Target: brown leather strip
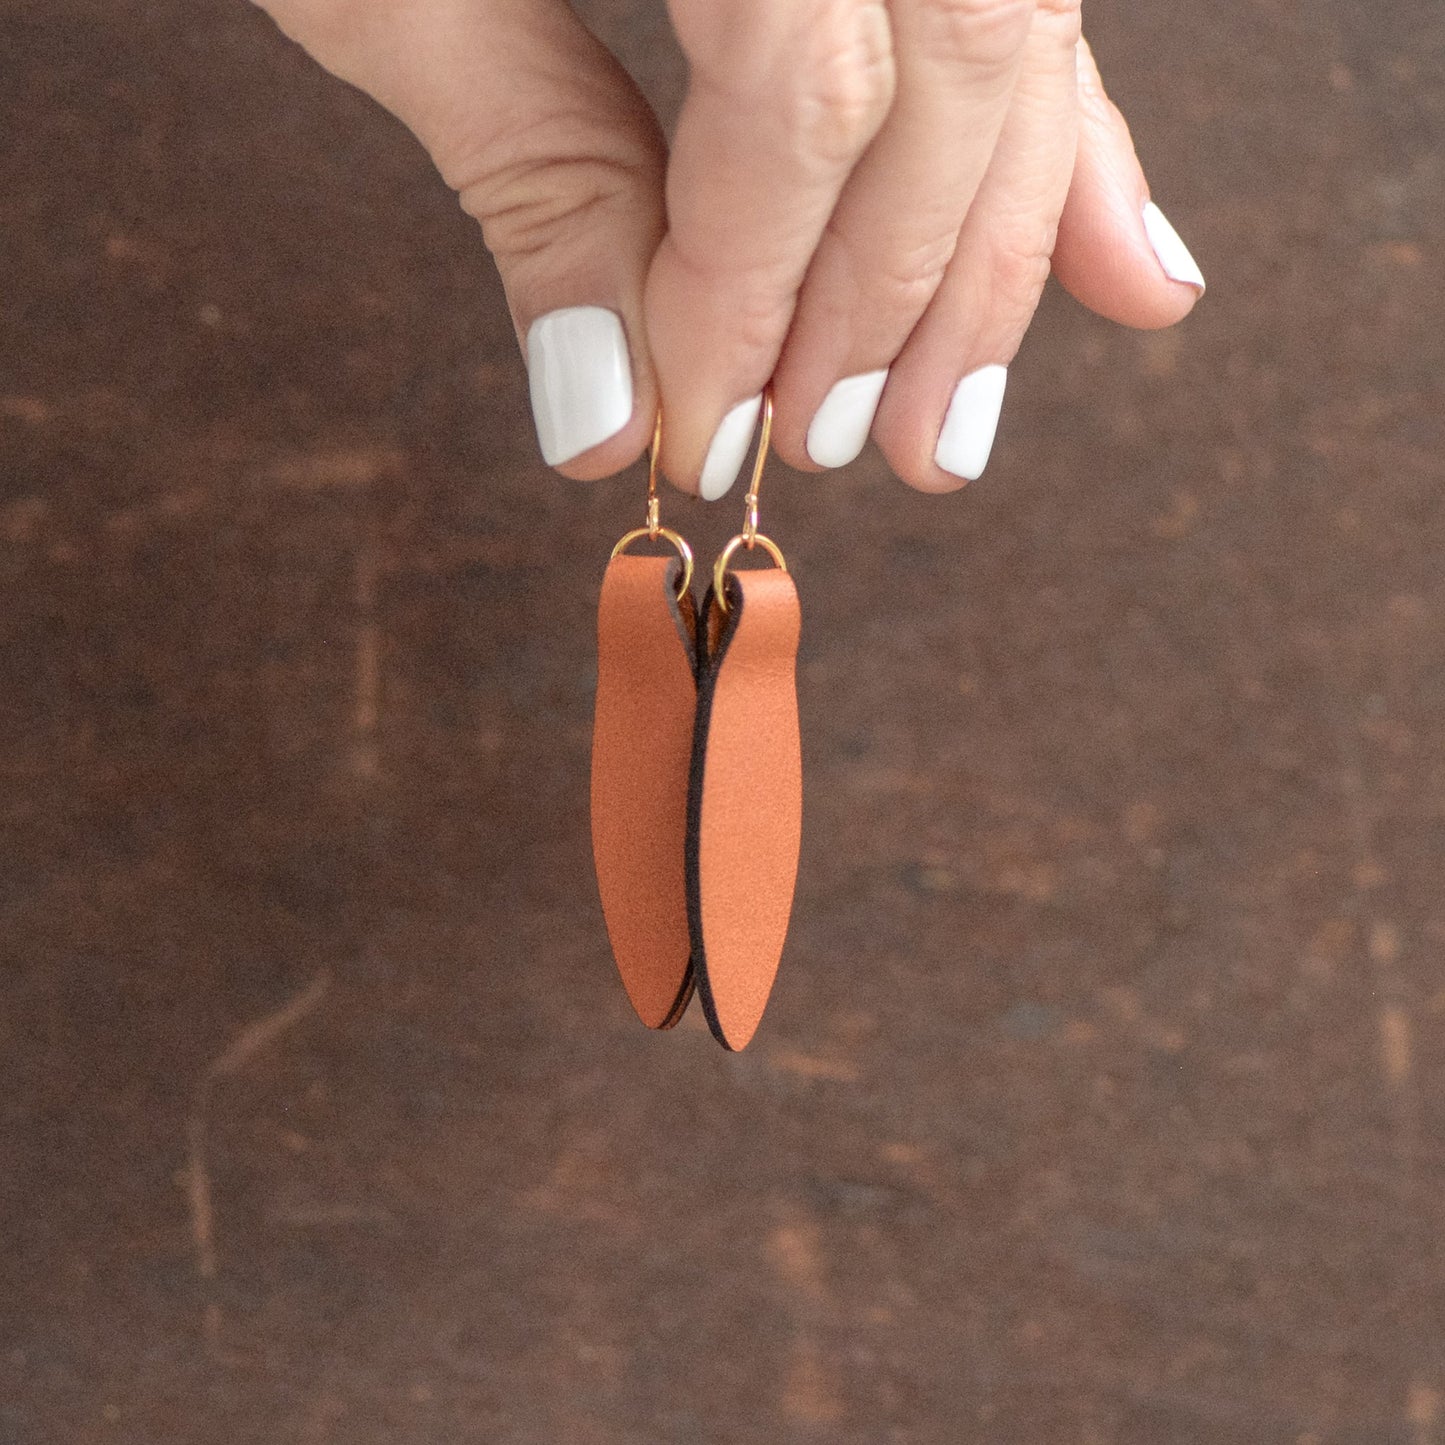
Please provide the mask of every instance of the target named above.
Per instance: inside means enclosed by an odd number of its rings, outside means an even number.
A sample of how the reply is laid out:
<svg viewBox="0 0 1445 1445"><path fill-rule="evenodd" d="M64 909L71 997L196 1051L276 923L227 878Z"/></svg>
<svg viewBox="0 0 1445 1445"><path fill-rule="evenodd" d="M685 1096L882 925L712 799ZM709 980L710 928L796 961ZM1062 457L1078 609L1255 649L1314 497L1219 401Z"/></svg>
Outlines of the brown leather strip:
<svg viewBox="0 0 1445 1445"><path fill-rule="evenodd" d="M699 996L714 1036L729 1049L743 1049L752 1038L764 1012L778 968L791 913L801 837L801 757L796 686L796 659L801 612L795 587L786 571L771 570L728 573L726 614L707 600L711 655L701 664L689 803L687 850L688 910Z"/></svg>
<svg viewBox="0 0 1445 1445"><path fill-rule="evenodd" d="M681 1016L693 991L684 871L687 795L696 701L696 616L691 595L676 599L681 564L675 559L622 555L611 560L604 577L598 619L599 651L591 784L592 833L598 886L611 945L626 991L640 1019L651 1028L670 1028Z"/></svg>

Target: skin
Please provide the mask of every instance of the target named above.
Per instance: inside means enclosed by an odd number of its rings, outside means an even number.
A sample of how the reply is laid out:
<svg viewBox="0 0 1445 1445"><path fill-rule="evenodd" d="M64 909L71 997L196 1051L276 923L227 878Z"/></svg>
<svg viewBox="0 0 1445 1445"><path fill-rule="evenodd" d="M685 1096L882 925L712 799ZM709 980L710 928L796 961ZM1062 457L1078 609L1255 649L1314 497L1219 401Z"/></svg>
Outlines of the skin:
<svg viewBox="0 0 1445 1445"><path fill-rule="evenodd" d="M667 418L662 468L681 489L694 492L708 445L725 412L773 381L776 449L792 466L817 471L804 449L808 424L832 385L846 376L892 367L872 433L899 477L928 492L964 485L932 461L954 383L979 366L1013 360L1051 272L1084 306L1128 326L1156 329L1184 318L1199 292L1164 275L1139 218L1149 192L1124 120L1108 100L1080 29L1080 0L668 0L669 14L690 67L690 83L670 153L649 105L563 0L261 0L278 25L329 70L367 92L411 128L482 230L502 277L519 340L536 317L561 306L604 305L621 314L632 354L635 402L631 421L620 433L558 469L575 479L599 479L633 463L648 444L659 403Z"/></svg>

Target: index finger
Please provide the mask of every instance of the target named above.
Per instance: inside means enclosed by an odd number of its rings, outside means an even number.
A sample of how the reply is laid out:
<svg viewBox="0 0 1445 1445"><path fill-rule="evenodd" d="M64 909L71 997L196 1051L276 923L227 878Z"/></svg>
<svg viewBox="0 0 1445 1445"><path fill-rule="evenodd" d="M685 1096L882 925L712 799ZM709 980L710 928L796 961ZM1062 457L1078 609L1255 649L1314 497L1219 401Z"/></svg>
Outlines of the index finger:
<svg viewBox="0 0 1445 1445"><path fill-rule="evenodd" d="M668 232L651 266L646 291L647 328L667 420L662 464L671 480L712 500L726 493L741 466L764 387L776 364L804 275L848 175L880 126L892 101L894 77L887 7L879 0L669 0L675 28L691 67L690 85L676 131L667 179Z"/></svg>

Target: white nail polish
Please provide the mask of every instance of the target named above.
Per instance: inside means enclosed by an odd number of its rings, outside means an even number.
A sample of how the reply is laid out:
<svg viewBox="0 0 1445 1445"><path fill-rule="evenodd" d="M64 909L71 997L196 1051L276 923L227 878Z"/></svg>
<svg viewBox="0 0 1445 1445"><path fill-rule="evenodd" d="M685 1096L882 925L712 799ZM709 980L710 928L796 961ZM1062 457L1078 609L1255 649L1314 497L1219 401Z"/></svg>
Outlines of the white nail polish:
<svg viewBox="0 0 1445 1445"><path fill-rule="evenodd" d="M710 444L699 480L699 494L705 500L717 500L729 491L737 477L748 451L760 410L762 397L758 395L734 406L723 418Z"/></svg>
<svg viewBox="0 0 1445 1445"><path fill-rule="evenodd" d="M527 334L526 349L532 407L543 458L550 467L563 464L610 438L627 425L633 410L632 378L627 341L620 317L613 311L597 306L576 306L548 312L533 322Z"/></svg>
<svg viewBox="0 0 1445 1445"><path fill-rule="evenodd" d="M960 380L954 391L935 450L935 462L942 470L971 481L978 479L986 468L994 441L1007 381L1007 369L996 364L978 369Z"/></svg>
<svg viewBox="0 0 1445 1445"><path fill-rule="evenodd" d="M1199 267L1177 232L1158 207L1151 200L1143 207L1142 218L1147 236L1163 270L1170 279L1197 287L1202 294L1207 287Z"/></svg>
<svg viewBox="0 0 1445 1445"><path fill-rule="evenodd" d="M845 466L857 458L865 445L888 375L887 368L845 378L831 388L809 426L806 441L807 454L819 466L834 468Z"/></svg>

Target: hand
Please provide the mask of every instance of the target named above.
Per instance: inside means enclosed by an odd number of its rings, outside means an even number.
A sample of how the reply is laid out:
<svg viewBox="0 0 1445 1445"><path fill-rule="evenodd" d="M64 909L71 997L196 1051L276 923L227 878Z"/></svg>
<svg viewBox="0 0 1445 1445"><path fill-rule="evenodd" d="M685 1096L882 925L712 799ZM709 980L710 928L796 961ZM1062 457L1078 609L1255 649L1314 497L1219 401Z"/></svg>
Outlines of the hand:
<svg viewBox="0 0 1445 1445"><path fill-rule="evenodd" d="M1132 327L1160 327L1182 319L1204 288L1196 265L1149 196L1124 120L1107 99L1081 32L1078 0L669 0L670 13L692 74L670 157L654 116L623 70L560 0L263 0L276 22L329 69L372 95L413 129L482 231L499 268L528 365L543 457L569 477L601 478L635 461L648 442L659 402L666 416L663 468L683 489L721 497L741 469L763 385L773 380L779 454L804 470L846 464L872 432L898 475L920 489L943 492L981 474L991 448L1006 376L1051 271L1085 306Z"/></svg>

